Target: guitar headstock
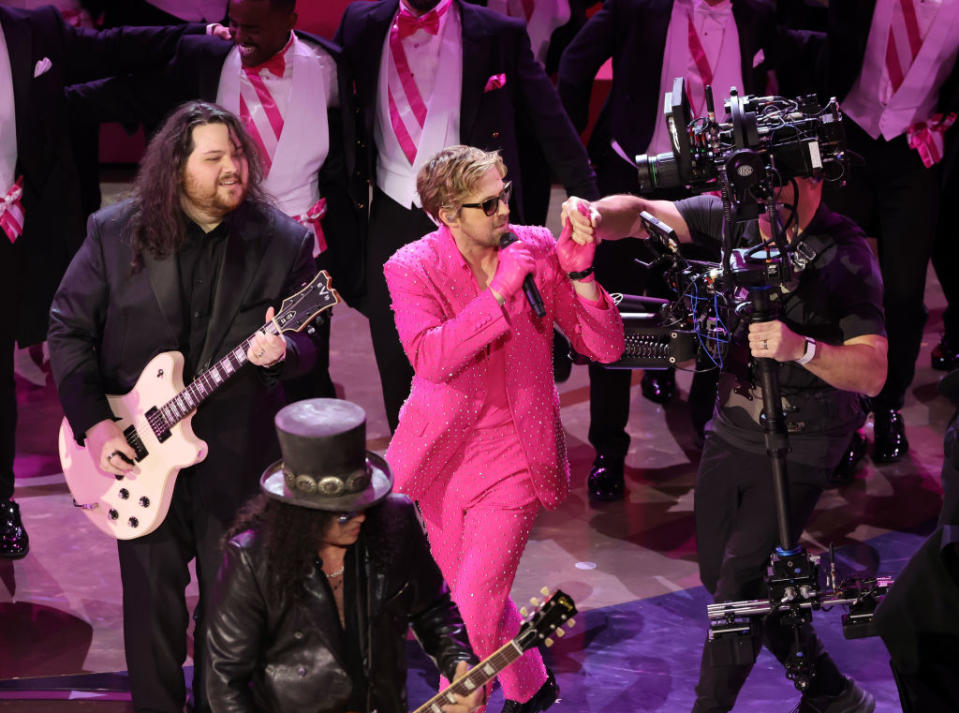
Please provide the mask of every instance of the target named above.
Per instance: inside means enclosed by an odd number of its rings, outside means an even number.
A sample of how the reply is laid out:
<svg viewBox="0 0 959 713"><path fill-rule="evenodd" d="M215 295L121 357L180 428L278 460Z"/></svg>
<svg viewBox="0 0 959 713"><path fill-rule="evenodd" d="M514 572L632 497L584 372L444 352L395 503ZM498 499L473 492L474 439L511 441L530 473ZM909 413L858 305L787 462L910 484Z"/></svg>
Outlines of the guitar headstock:
<svg viewBox="0 0 959 713"><path fill-rule="evenodd" d="M280 308L275 315L274 320L280 332L297 332L303 330L317 315L342 301L337 291L331 287L332 278L325 270L321 270L311 281L298 292L284 300Z"/></svg>
<svg viewBox="0 0 959 713"><path fill-rule="evenodd" d="M565 635L564 625L568 628L575 626L575 621L571 618L577 614L575 604L570 596L557 589L551 596L548 589L544 587L541 592L546 599L542 602L534 597L529 601L536 607L532 613L528 613L525 608L520 608L520 612L526 619L514 641L525 651L542 642L548 647L553 644L552 636L561 637Z"/></svg>

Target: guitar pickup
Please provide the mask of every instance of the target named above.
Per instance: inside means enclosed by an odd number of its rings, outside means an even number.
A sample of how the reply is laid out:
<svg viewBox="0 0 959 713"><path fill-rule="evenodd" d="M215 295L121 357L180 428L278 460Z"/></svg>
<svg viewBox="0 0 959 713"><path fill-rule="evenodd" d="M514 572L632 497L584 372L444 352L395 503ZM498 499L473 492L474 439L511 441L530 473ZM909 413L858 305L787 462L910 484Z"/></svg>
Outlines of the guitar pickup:
<svg viewBox="0 0 959 713"><path fill-rule="evenodd" d="M136 456L135 460L138 462L143 460L148 455L148 451L143 444L134 426L130 425L124 432L124 436L130 446L134 449Z"/></svg>
<svg viewBox="0 0 959 713"><path fill-rule="evenodd" d="M152 406L145 414L149 424L159 442L162 443L170 437L171 433L162 414L156 406Z"/></svg>

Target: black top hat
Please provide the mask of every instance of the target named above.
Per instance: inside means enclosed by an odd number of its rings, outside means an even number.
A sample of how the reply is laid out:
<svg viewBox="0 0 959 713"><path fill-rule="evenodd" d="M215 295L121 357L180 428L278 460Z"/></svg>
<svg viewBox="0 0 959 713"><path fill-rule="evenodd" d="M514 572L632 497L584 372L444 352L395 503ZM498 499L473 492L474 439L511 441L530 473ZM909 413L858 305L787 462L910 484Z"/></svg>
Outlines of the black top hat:
<svg viewBox="0 0 959 713"><path fill-rule="evenodd" d="M325 398L316 398L296 402L281 409L274 419L283 458L267 468L260 479L261 488L268 496L295 505L328 511L349 512L368 508L383 499L392 489L393 479L386 461L379 456L366 450L365 413L361 407L349 401Z"/></svg>

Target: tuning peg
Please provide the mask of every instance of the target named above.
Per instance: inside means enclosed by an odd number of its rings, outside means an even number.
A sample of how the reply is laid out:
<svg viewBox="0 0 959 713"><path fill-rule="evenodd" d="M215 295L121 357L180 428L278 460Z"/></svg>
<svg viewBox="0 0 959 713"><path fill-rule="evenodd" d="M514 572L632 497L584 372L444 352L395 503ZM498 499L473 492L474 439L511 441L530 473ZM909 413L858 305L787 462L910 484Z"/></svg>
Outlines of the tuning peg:
<svg viewBox="0 0 959 713"><path fill-rule="evenodd" d="M576 623L574 619L573 620L572 618L568 620L567 624L569 628L575 627Z"/></svg>
<svg viewBox="0 0 959 713"><path fill-rule="evenodd" d="M544 642L545 646L547 647L551 647L554 643L553 639L549 638L546 638Z"/></svg>
<svg viewBox="0 0 959 713"><path fill-rule="evenodd" d="M526 607L522 607L519 610L519 612L523 618L527 617L529 613Z"/></svg>
<svg viewBox="0 0 959 713"><path fill-rule="evenodd" d="M539 606L540 602L538 598L537 597L534 597L530 598L530 603L535 606Z"/></svg>
<svg viewBox="0 0 959 713"><path fill-rule="evenodd" d="M554 633L557 637L561 638L565 636L565 632L561 627L557 627L557 628Z"/></svg>
<svg viewBox="0 0 959 713"><path fill-rule="evenodd" d="M540 591L540 592L544 597L548 597L550 593L549 588L544 586Z"/></svg>

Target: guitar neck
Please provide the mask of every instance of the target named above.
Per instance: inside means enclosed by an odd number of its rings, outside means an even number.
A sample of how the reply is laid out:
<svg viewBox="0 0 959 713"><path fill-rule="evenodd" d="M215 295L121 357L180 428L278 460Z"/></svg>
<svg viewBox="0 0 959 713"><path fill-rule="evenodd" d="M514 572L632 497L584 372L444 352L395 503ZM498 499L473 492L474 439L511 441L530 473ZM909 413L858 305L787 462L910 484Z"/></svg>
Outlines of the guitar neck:
<svg viewBox="0 0 959 713"><path fill-rule="evenodd" d="M475 666L463 677L457 680L444 690L416 709L413 713L442 713L441 706L454 702L453 695L468 696L478 688L485 685L500 672L520 657L523 652L516 640L512 640Z"/></svg>
<svg viewBox="0 0 959 713"><path fill-rule="evenodd" d="M274 321L270 321L238 345L208 369L200 374L187 386L159 409L167 426L170 427L182 420L191 413L221 386L239 371L248 361L247 354L254 336L261 332L274 335L281 333Z"/></svg>

